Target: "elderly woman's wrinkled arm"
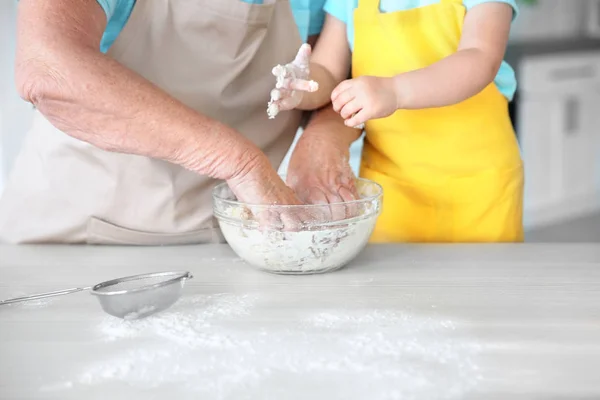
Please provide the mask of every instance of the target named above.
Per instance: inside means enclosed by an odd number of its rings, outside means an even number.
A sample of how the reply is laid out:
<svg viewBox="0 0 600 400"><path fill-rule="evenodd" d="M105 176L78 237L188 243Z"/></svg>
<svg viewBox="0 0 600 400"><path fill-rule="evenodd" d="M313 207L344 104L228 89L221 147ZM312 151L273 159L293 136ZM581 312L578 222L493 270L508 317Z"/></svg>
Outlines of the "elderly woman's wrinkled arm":
<svg viewBox="0 0 600 400"><path fill-rule="evenodd" d="M161 159L178 164L197 173L228 181L241 199L251 202L297 203L295 196L282 182L264 154L251 142L231 128L189 108L142 77L99 51L100 42L107 23L105 13L95 0L58 0L48 1L20 0L19 5L16 74L17 89L22 97L33 104L54 126L69 135L105 150L139 155Z"/></svg>

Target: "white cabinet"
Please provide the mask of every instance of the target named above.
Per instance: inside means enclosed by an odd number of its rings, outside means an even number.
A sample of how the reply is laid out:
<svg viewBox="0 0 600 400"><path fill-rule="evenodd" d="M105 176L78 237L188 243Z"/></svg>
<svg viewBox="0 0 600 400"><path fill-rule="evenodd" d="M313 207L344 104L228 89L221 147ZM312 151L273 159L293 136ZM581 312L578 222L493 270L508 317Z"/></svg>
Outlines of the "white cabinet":
<svg viewBox="0 0 600 400"><path fill-rule="evenodd" d="M523 95L521 100L519 110L519 124L518 129L525 168L525 209L528 211L532 209L539 209L559 201L561 189L560 182L556 177L561 175L560 138L560 133L557 129L553 129L556 125L556 118L559 114L560 102Z"/></svg>
<svg viewBox="0 0 600 400"><path fill-rule="evenodd" d="M560 39L579 36L584 30L584 22L586 19L587 1L579 0L540 0L534 5L519 4L519 16L515 21L511 30L511 41L515 42L524 41L539 40Z"/></svg>
<svg viewBox="0 0 600 400"><path fill-rule="evenodd" d="M518 111L519 119L518 128L525 166L525 222L528 227L538 226L594 211L600 207L600 53L563 56L526 58L522 63L519 79L521 86L521 98Z"/></svg>
<svg viewBox="0 0 600 400"><path fill-rule="evenodd" d="M562 116L562 155L563 162L562 189L565 198L580 198L595 194L598 177L597 161L600 155L599 149L600 125L600 93L591 92L568 98L564 104L565 110Z"/></svg>

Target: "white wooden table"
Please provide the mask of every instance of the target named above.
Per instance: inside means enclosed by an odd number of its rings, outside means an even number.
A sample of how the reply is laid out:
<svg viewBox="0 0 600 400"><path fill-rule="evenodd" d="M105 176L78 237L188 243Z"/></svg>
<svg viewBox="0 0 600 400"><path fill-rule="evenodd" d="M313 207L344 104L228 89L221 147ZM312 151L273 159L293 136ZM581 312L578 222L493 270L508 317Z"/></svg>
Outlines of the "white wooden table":
<svg viewBox="0 0 600 400"><path fill-rule="evenodd" d="M161 270L190 270L196 277L187 283L184 297L171 310L141 321L123 321L103 314L93 295L78 293L46 301L0 307L0 398L5 399L390 399L600 399L600 245L552 245L369 246L348 268L330 274L309 276L278 276L252 270L224 246L141 248L38 246L0 247L0 298L96 283L116 277Z"/></svg>

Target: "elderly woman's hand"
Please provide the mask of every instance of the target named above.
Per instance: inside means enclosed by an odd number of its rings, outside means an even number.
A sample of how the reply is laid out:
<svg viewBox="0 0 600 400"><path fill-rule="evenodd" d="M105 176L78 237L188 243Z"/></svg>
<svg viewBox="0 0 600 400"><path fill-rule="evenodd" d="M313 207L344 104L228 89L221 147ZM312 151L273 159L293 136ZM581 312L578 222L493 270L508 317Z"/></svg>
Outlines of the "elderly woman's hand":
<svg viewBox="0 0 600 400"><path fill-rule="evenodd" d="M228 180L228 184L239 201L252 205L298 205L302 203L292 189L286 185L273 168L269 164L265 156L265 160L261 160L250 166L247 171L243 171L232 178Z"/></svg>
<svg viewBox="0 0 600 400"><path fill-rule="evenodd" d="M349 163L349 147L360 135L360 131L344 126L343 120L329 107L317 113L306 129L299 141L292 155L288 169L287 180L288 185L294 189L300 200L310 204L327 204L347 202L358 199L355 183L355 177ZM352 207L344 205L333 205L329 207L331 213L330 218L338 220L352 216L353 212Z"/></svg>
<svg viewBox="0 0 600 400"><path fill-rule="evenodd" d="M252 162L242 164L244 168L227 181L238 200L248 205L247 209L241 210L250 218L255 219L259 224L260 229L267 230L294 231L302 228L304 224L323 219L322 213L304 209L288 209L279 206L303 204L294 191L284 183L266 157L261 152ZM252 206L267 206L269 205L276 206L272 208Z"/></svg>

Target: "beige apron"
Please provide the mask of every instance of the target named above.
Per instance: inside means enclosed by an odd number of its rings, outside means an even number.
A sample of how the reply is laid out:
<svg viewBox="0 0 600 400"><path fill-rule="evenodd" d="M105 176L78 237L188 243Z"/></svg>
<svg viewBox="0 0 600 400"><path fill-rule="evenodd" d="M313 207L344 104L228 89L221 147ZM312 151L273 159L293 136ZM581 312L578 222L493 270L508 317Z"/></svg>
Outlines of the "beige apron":
<svg viewBox="0 0 600 400"><path fill-rule="evenodd" d="M223 240L212 214L211 191L216 182L169 163L144 157L106 152L60 132L38 113L23 146L0 203L0 242L19 243L72 243L160 245L219 242ZM291 144L300 122L300 112L284 112L275 120L267 120L266 107L274 81L270 71L273 66L293 59L301 41L288 0L271 0L262 5L249 4L239 0L146 0L137 2L127 24L107 54L143 76L187 105L238 130L265 151L275 168L280 164Z"/></svg>

